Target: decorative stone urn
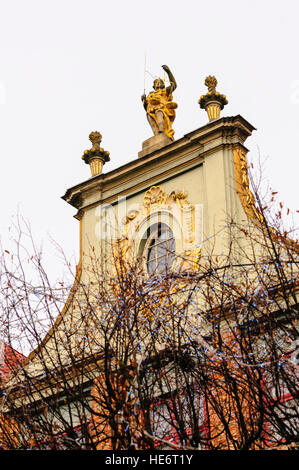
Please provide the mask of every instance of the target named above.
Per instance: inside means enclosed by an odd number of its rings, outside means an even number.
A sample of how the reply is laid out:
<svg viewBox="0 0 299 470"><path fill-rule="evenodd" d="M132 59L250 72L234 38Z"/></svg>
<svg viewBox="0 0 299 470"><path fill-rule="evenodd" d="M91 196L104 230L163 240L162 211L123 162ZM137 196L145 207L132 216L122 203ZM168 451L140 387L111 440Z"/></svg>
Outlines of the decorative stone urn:
<svg viewBox="0 0 299 470"><path fill-rule="evenodd" d="M206 95L202 95L198 101L200 108L204 108L208 114L209 122L220 118L220 112L228 102L225 95L216 92L216 87L218 82L214 76L208 76L205 80L205 84L208 88L208 92Z"/></svg>
<svg viewBox="0 0 299 470"><path fill-rule="evenodd" d="M100 147L100 144L102 140L102 136L99 132L95 131L90 133L89 138L93 145L90 150L85 150L82 158L85 162L85 163L90 165L91 172L92 176L96 176L102 173L103 166L106 162L110 160L109 152Z"/></svg>

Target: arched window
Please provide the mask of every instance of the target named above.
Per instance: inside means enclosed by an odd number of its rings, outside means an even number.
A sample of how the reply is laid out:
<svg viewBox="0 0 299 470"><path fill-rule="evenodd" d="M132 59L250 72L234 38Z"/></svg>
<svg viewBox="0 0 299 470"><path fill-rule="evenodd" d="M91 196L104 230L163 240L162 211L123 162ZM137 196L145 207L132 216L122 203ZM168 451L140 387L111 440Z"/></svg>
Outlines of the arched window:
<svg viewBox="0 0 299 470"><path fill-rule="evenodd" d="M150 227L148 230L148 237L145 245L144 252L147 270L150 275L155 274L160 274L165 273L171 269L175 256L175 241L172 230L165 223L159 222Z"/></svg>

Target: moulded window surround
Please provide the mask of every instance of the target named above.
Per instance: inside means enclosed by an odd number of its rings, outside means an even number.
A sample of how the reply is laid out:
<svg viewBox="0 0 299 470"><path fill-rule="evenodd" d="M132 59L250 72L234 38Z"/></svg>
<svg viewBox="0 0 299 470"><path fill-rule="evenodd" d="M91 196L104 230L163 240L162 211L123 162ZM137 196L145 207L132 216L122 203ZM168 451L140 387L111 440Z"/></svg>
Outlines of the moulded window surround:
<svg viewBox="0 0 299 470"><path fill-rule="evenodd" d="M183 245L183 238L181 225L173 214L164 210L153 212L141 222L135 235L135 243L137 247L139 259L144 271L150 276L165 274L175 268L176 259L182 251Z"/></svg>

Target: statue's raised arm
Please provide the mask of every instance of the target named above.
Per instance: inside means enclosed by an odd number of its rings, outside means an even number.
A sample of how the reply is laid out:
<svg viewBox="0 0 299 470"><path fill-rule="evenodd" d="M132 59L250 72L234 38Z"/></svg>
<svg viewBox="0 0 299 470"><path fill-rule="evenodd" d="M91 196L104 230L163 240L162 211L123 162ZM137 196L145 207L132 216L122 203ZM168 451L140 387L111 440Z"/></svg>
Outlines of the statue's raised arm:
<svg viewBox="0 0 299 470"><path fill-rule="evenodd" d="M170 140L174 140L174 131L172 128L172 124L175 118L175 109L177 108L177 104L173 102L172 93L177 87L175 79L172 73L167 65L163 65L162 67L168 76L170 84L166 89L164 79L160 78L155 79L153 85L154 91L150 92L148 96L142 95L141 99L145 110L146 110L147 118L155 136L163 132Z"/></svg>
<svg viewBox="0 0 299 470"><path fill-rule="evenodd" d="M163 65L162 67L167 74L169 79L170 85L166 89L169 94L173 93L173 91L177 88L177 84L175 79L171 71L167 65Z"/></svg>

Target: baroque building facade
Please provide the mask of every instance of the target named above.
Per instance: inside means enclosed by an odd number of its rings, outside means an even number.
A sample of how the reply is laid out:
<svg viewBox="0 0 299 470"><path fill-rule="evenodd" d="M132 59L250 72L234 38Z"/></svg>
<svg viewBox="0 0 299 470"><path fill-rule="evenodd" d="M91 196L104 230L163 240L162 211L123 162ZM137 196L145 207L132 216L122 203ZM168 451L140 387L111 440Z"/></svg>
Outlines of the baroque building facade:
<svg viewBox="0 0 299 470"><path fill-rule="evenodd" d="M220 112L227 103L226 97L216 91L217 80L207 76L208 93L199 99L200 107L207 111L209 122L174 141L172 126L177 106L172 97L176 87L175 79L167 66L162 66L168 75L170 84L167 88L162 80L154 81L154 91L141 99L154 136L144 142L137 158L111 171L103 173L103 165L110 160L109 153L100 146L102 137L97 131L90 134L91 149L85 151L82 158L90 167L92 177L68 189L62 198L75 208L80 231L80 253L75 282L65 306L39 347L31 353L10 385L16 412L24 403L35 417L42 416L43 427L30 435L35 446L61 446L67 449L67 443L100 449L158 446L164 448L257 448L262 439L252 437L255 433L266 434L266 418L262 423L253 421L252 414L262 415L260 408L251 408L252 393L260 379L250 376L242 389L236 390L242 381L236 372L223 374L223 362L214 369L211 380L208 369L199 377L189 372L193 380L182 379L189 367L179 365L180 381L187 380L180 393L184 397L192 381L192 393L187 401L189 411L181 413L183 404L176 409L178 383L171 380L162 384L157 371L163 369L171 378L177 374L177 364L171 369L174 360L170 349L180 354L189 343L198 350L202 341L212 347L216 321L208 321L213 310L221 324L226 322L225 334L232 356L226 359L226 368L233 363L244 345L235 340L232 323L240 328L239 314L244 306L241 292L234 298L232 283L228 294L222 278L221 290L226 302L214 298L207 306L207 293L196 292L192 312L186 302L190 292L204 285L212 270L223 270L230 259L236 284L243 282L244 266L249 264L248 246L254 242L262 258L267 248L259 231L265 220L250 188L245 143L255 129L243 116L220 117ZM114 323L116 313L121 318L119 307L123 296L131 299L133 277L135 289L153 284L146 294L135 294L135 301L121 310L128 316L135 309L143 330L151 334L157 329L152 310L156 309L160 318L171 312L174 304L192 319L173 337L168 333L150 350L148 336L144 337L145 353L139 340L134 351L132 338L126 355L116 356L127 340L120 321ZM287 297L293 310L297 312L297 298L293 291L286 295L278 289L273 295L276 311L284 310ZM140 363L151 369L154 379L143 386L152 398L150 406L140 391ZM232 396L242 395L243 402L236 411L234 403L227 418L224 412ZM254 285L258 287L256 270L246 272L249 293ZM179 425L180 417L191 415L193 410L196 426ZM18 384L31 378L26 397L22 395ZM271 228L269 236L274 244L281 244L280 235ZM294 401L293 383L286 392L279 395ZM139 365L138 385L132 386L136 361ZM244 234L251 226L254 234L249 242ZM219 287L219 277L208 284L210 289ZM232 229L240 227L239 236L232 239ZM290 419L290 428L298 418L295 410ZM232 311L237 312L231 324L226 319ZM167 295L158 297L157 292L162 286ZM245 416L249 423L250 433L242 421ZM105 329L102 324L105 319L112 324ZM190 340L192 328L200 330ZM187 335L179 345L178 334ZM214 364L219 360L220 350L218 346ZM129 427L128 441L121 442ZM120 303L111 315L115 299ZM153 350L159 359L155 369ZM187 362L195 361L194 354L190 353ZM51 437L45 438L46 428L51 430ZM116 374L122 367L126 367L126 373ZM246 441L243 435L250 434L253 439ZM131 275L130 294L126 289ZM273 271L274 286L279 284ZM284 353L285 357L294 350L290 348ZM210 388L203 392L210 379ZM231 279L230 267L225 268ZM293 264L289 270L293 279ZM213 397L217 390L218 403ZM286 279L284 289L290 288ZM296 248L290 241L288 248ZM154 297L146 304L148 296ZM201 384L194 388L196 380Z"/></svg>

